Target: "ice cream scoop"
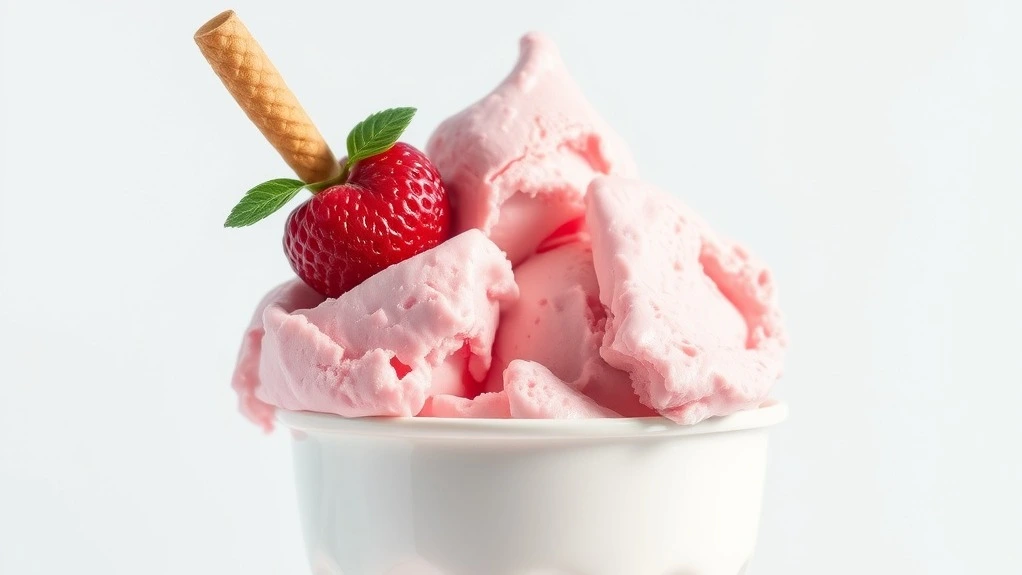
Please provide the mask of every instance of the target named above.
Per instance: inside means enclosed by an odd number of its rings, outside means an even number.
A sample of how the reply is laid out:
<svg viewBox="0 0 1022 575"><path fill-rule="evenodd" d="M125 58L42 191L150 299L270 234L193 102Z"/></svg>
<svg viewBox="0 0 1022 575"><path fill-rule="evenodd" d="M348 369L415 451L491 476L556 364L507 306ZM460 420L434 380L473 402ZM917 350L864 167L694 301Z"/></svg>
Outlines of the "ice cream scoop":
<svg viewBox="0 0 1022 575"><path fill-rule="evenodd" d="M525 35L520 42L520 60L508 77L492 93L440 124L427 144L426 152L441 173L455 212L455 232L479 227L516 263L528 256L543 239L561 225L582 215L584 208L582 199L592 177L602 174L635 175L635 165L625 144L588 102L568 72L553 42L539 33Z"/></svg>
<svg viewBox="0 0 1022 575"><path fill-rule="evenodd" d="M583 419L607 417L620 417L620 414L600 405L590 398L567 384L542 365L531 361L516 360L511 362L503 374L507 396L512 417L527 419Z"/></svg>
<svg viewBox="0 0 1022 575"><path fill-rule="evenodd" d="M260 374L260 360L264 335L263 319L264 311L272 305L286 312L315 307L324 301L324 297L298 279L293 279L271 290L258 305L243 338L232 379L232 387L238 395L240 412L248 418L268 431L272 430L275 411L275 407L257 398L257 391L262 385L262 378Z"/></svg>
<svg viewBox="0 0 1022 575"><path fill-rule="evenodd" d="M610 365L629 373L642 402L679 423L692 424L707 418L759 406L781 373L786 341L770 272L741 246L721 240L702 219L680 201L649 184L626 178L600 177L589 186L586 216L592 238L595 270L599 283L600 300L609 313L600 354Z"/></svg>
<svg viewBox="0 0 1022 575"><path fill-rule="evenodd" d="M611 367L600 355L607 315L599 298L599 287L593 265L592 248L588 241L580 239L531 256L514 270L515 280L519 287L521 297L502 313L494 345L494 366L488 378L488 389L502 389L504 384L504 369L515 360L529 360L543 365L558 378L603 406L625 416L648 416L657 414L651 409L641 404L633 389L628 373Z"/></svg>
<svg viewBox="0 0 1022 575"><path fill-rule="evenodd" d="M473 398L469 398L452 394L442 394L431 396L418 416L425 417L506 419L512 417L507 394L502 391L482 393Z"/></svg>
<svg viewBox="0 0 1022 575"><path fill-rule="evenodd" d="M491 349L501 305L512 302L518 294L509 263L502 252L478 230L471 230L416 256L385 269L338 298L319 302L307 290L293 282L269 295L257 320L249 329L235 374L235 387L241 391L246 414L268 429L272 424L273 406L290 410L307 410L353 417L376 415L411 416L420 412L429 394L441 393L471 395L490 369Z"/></svg>
<svg viewBox="0 0 1022 575"><path fill-rule="evenodd" d="M741 247L719 239L705 222L677 199L634 178L635 166L625 145L589 104L568 73L553 42L535 32L522 38L519 64L493 92L439 125L426 148L449 196L456 236L410 259L394 258L362 274L335 299L324 299L296 281L267 295L245 337L234 380L244 414L269 429L276 409L317 411L345 416L521 417L664 416L685 424L758 406L780 374L786 342L769 272ZM337 218L338 205L323 208L326 235L352 232L370 253L382 250L378 236L402 243L393 223L408 219L401 202L386 206L387 218L377 218L352 199L348 218ZM298 249L333 273L338 248L299 226L288 238L299 237ZM378 131L393 133L380 144L392 145L400 130L389 130L382 112L359 124L352 134L372 143ZM406 168L404 155L379 171L393 175ZM218 64L221 43L202 36ZM222 21L228 36L239 29L230 18ZM404 175L380 189L412 182ZM230 81L230 67L216 68Z"/></svg>
<svg viewBox="0 0 1022 575"><path fill-rule="evenodd" d="M618 413L601 405L559 378L543 365L532 361L514 360L503 370L491 370L499 376L503 387L502 391L483 393L473 398L469 398L446 394L430 397L420 415L428 417L504 419L508 418L527 419L579 419L621 417Z"/></svg>

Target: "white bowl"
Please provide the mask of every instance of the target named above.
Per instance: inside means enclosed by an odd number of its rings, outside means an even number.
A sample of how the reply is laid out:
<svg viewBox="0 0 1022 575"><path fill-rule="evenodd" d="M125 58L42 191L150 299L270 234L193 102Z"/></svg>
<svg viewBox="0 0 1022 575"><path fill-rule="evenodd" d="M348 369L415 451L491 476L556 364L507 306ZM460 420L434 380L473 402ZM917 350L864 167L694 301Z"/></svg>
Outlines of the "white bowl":
<svg viewBox="0 0 1022 575"><path fill-rule="evenodd" d="M737 575L744 572L756 542L767 452L768 427L786 418L786 405L774 405L682 427L660 418L580 420L508 420L397 418L348 419L322 414L280 411L279 420L291 429L299 506L308 554L315 575Z"/></svg>

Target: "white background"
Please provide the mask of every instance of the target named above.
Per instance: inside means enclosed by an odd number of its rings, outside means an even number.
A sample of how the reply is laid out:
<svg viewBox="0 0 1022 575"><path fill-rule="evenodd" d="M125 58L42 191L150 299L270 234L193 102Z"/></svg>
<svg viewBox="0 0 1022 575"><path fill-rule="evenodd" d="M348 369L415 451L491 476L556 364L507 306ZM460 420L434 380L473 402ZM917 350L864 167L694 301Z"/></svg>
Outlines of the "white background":
<svg viewBox="0 0 1022 575"><path fill-rule="evenodd" d="M755 575L1022 573L1022 239L1022 4L1011 0L572 2L514 0L498 10L482 2L277 2L234 1L234 5L326 135L339 148L348 129L368 113L394 104L420 107L406 140L421 145L437 122L490 90L514 64L519 34L537 28L553 36L584 91L632 146L644 176L675 193L773 265L793 335L788 370L775 395L789 402L793 416L774 436ZM285 434L266 437L238 416L228 382L241 332L263 291L290 275L279 244L286 210L247 230L223 230L223 217L248 186L289 172L224 91L191 41L193 30L228 4L191 1L155 3L3 0L0 153L0 574L295 574L305 572Z"/></svg>

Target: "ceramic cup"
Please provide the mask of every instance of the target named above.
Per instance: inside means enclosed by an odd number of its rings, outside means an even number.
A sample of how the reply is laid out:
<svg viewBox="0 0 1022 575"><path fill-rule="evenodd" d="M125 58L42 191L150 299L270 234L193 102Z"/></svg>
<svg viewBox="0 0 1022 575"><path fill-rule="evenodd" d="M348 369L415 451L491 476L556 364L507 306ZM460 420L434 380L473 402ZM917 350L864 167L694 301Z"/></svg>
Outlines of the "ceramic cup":
<svg viewBox="0 0 1022 575"><path fill-rule="evenodd" d="M756 542L767 453L768 428L787 417L786 405L773 405L683 427L660 418L570 420L504 420L405 418L347 419L329 415L281 411L279 421L291 430L299 507L309 559L314 575L738 575L745 571Z"/></svg>

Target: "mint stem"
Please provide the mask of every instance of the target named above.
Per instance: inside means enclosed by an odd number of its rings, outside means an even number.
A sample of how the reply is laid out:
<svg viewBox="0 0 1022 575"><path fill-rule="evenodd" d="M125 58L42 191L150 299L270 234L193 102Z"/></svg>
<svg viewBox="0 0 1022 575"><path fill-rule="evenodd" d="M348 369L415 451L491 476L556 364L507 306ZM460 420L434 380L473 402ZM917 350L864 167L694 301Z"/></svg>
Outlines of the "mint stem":
<svg viewBox="0 0 1022 575"><path fill-rule="evenodd" d="M332 186L346 182L349 174L348 165L347 162L344 167L338 175L323 181L314 183L307 184L305 187L315 195L316 194Z"/></svg>
<svg viewBox="0 0 1022 575"><path fill-rule="evenodd" d="M316 194L331 186L347 182L351 171L358 162L385 152L393 146L410 123L416 112L416 108L404 107L384 110L371 115L355 126L349 134L346 141L348 159L338 175L321 182L311 183L305 187Z"/></svg>

